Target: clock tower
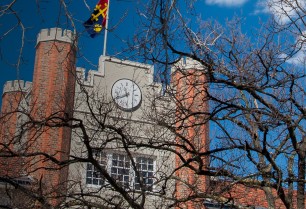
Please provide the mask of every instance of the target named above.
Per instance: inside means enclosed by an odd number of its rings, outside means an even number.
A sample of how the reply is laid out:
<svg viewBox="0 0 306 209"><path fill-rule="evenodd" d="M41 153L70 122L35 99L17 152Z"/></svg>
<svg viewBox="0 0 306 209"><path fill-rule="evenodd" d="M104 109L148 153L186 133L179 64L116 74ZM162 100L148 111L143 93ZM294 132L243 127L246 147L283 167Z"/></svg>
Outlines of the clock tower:
<svg viewBox="0 0 306 209"><path fill-rule="evenodd" d="M109 188L123 187L126 193L131 194L132 202L138 202L142 191L146 198L145 208L163 208L165 203L161 198L156 198L163 188L164 181L171 182L166 174L174 170L175 157L172 153L156 149L152 143L162 143L176 140L169 131L164 130L150 119L154 100L161 90L161 86L153 83L153 66L136 62L121 60L112 57L100 56L98 71L89 70L85 78L85 69L77 68L78 80L75 92L75 103L74 118L80 119L85 127L84 131L74 130L72 137L72 141L70 154L79 158L90 159L91 155L98 161L101 167L93 166L93 161L69 165L69 181L76 183L71 187L73 191L89 191L95 193L109 192ZM120 208L128 208L126 200L122 195L117 196L121 203ZM174 191L174 183L166 189ZM116 189L111 196L120 190ZM153 146L144 146L151 143Z"/></svg>

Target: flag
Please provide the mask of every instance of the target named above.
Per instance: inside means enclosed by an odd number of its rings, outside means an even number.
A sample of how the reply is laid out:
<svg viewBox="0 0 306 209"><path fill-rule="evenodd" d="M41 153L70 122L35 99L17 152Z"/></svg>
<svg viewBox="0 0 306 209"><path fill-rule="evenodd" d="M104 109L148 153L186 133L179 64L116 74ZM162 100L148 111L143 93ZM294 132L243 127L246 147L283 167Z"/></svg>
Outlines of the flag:
<svg viewBox="0 0 306 209"><path fill-rule="evenodd" d="M94 11L92 13L90 18L85 22L83 24L85 28L91 37L94 38L97 34L101 32L104 27L105 29L107 15L108 5L108 0L99 0L99 1L95 7Z"/></svg>

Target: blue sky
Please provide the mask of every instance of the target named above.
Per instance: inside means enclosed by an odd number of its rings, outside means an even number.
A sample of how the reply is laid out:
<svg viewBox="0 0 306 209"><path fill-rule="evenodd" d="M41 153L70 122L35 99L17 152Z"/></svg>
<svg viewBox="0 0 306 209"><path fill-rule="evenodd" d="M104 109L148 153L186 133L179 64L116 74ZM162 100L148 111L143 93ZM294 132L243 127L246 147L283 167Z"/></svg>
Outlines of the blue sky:
<svg viewBox="0 0 306 209"><path fill-rule="evenodd" d="M36 36L40 29L58 26L64 28L69 28L69 20L62 16L58 16L59 7L58 1L52 0L46 1L22 0L18 0L13 6L13 10L17 12L23 24L26 29L24 47L22 55L22 61L18 70L15 68L21 44L21 31L18 27L5 37L0 40L0 92L3 93L3 86L6 81L18 79L32 81L33 69L34 64ZM243 17L245 22L242 29L250 35L252 30L259 26L258 19L265 19L271 15L277 16L277 8L271 10L266 7L268 0L199 0L196 4L196 12L201 15L202 20L210 19L214 19L221 23L227 19L231 19L235 15ZM125 57L126 53L121 53L126 46L126 41L133 38L134 31L139 29L138 23L139 17L136 11L141 7L141 3L136 0L111 0L110 11L110 27L117 26L113 30L108 33L108 55L119 57ZM103 34L94 39L90 38L84 30L82 25L83 21L87 20L91 12L98 0L76 0L72 1L66 1L67 6L74 20L77 29L81 34L78 45L81 53L80 52L77 66L95 70L98 62L98 59L102 52L103 42ZM1 36L17 23L16 16L12 15L0 16L0 32ZM2 0L0 4L3 6L7 5L12 0ZM286 19L278 18L282 21L286 21ZM87 59L80 58L85 55ZM35 4L39 1L39 5Z"/></svg>

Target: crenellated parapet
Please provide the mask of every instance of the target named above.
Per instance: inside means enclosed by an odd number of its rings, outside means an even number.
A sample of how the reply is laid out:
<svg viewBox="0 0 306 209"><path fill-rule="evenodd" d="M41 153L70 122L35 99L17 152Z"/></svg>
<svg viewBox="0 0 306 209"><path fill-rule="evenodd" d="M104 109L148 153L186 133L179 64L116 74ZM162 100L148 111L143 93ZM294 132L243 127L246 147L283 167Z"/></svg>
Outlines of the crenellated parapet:
<svg viewBox="0 0 306 209"><path fill-rule="evenodd" d="M99 71L91 70L88 71L86 75L86 70L85 68L77 67L76 70L78 77L79 82L83 85L93 87L94 85L95 76L96 77L103 77L103 76Z"/></svg>
<svg viewBox="0 0 306 209"><path fill-rule="evenodd" d="M29 92L32 86L32 82L30 82L26 81L26 82L22 80L16 80L12 81L7 81L4 86L3 93L4 95L4 93L13 92Z"/></svg>
<svg viewBox="0 0 306 209"><path fill-rule="evenodd" d="M154 83L153 82L154 65L144 64L142 63L125 60L121 60L113 57L105 56L100 56L98 70L89 70L86 74L86 70L85 68L77 67L76 71L77 71L79 82L84 85L93 87L94 86L94 82L98 77L105 78L109 75L112 74L112 69L107 69L106 65L108 62L109 66L107 67L115 67L120 68L123 66L127 66L133 69L139 69L144 71L145 78L147 82L146 85L158 85Z"/></svg>
<svg viewBox="0 0 306 209"><path fill-rule="evenodd" d="M74 33L70 30L63 30L60 28L51 28L49 29L43 29L38 33L37 38L37 44L40 42L51 41L55 40L70 43L74 43L76 39Z"/></svg>
<svg viewBox="0 0 306 209"><path fill-rule="evenodd" d="M191 58L187 57L186 58L182 58L172 67L171 72L172 73L174 73L177 69L184 70L182 69L187 70L204 70L205 68L201 63Z"/></svg>

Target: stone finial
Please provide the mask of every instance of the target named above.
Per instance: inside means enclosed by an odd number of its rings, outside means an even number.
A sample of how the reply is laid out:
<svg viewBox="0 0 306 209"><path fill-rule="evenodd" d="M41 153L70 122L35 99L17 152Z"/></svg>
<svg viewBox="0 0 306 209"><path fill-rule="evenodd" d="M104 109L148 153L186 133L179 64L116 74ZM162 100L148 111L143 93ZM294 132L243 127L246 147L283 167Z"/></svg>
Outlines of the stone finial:
<svg viewBox="0 0 306 209"><path fill-rule="evenodd" d="M13 81L7 81L4 86L3 93L14 92L20 91L23 92L28 92L32 86L32 83L30 82L26 82L22 80L15 80Z"/></svg>
<svg viewBox="0 0 306 209"><path fill-rule="evenodd" d="M60 28L51 28L49 29L42 29L39 34L38 32L37 39L37 44L40 42L56 40L69 43L73 43L75 41L75 37L72 31L70 30L63 30Z"/></svg>

